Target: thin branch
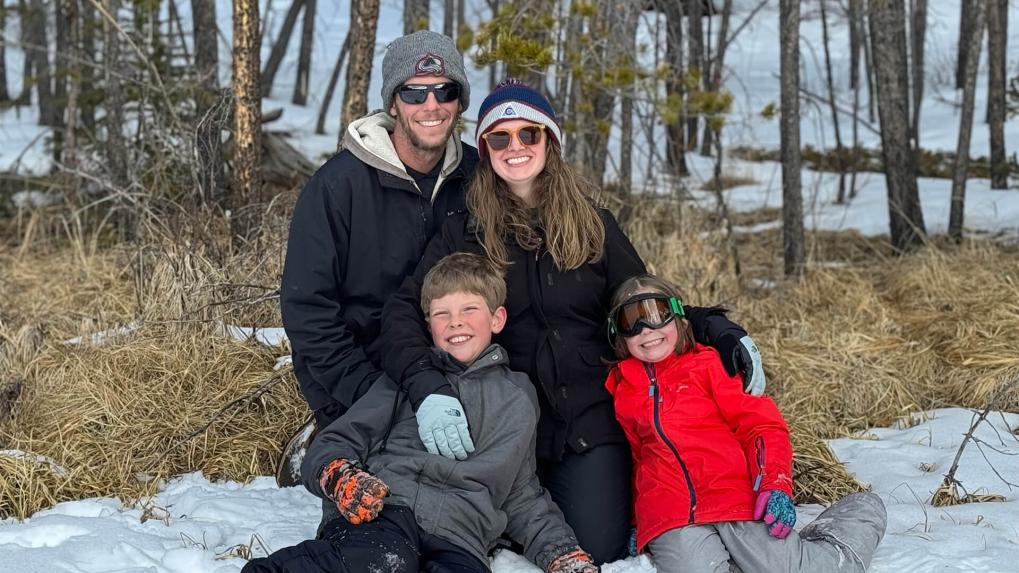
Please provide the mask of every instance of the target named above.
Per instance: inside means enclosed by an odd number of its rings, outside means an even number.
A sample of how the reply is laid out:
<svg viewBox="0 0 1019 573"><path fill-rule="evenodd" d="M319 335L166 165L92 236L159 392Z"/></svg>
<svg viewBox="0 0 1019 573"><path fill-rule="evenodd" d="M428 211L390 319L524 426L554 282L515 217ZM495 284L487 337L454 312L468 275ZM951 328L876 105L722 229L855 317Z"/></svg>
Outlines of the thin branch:
<svg viewBox="0 0 1019 573"><path fill-rule="evenodd" d="M268 392L273 388L288 379L286 375L291 370L287 368L274 374L254 390L226 404L219 410L202 426L182 439L173 444L164 450L164 454L168 453L207 431L218 419L230 410L234 409L224 421L229 422L242 410L255 400Z"/></svg>
<svg viewBox="0 0 1019 573"><path fill-rule="evenodd" d="M939 490L943 489L950 492L952 486L957 486L961 488L965 491L961 483L955 476L958 469L962 454L966 446L970 441L975 439L974 433L977 427L983 422L1002 396L1019 384L1019 375L1010 381L1001 386L995 393L970 427L958 449L952 464L949 470L946 474Z"/></svg>

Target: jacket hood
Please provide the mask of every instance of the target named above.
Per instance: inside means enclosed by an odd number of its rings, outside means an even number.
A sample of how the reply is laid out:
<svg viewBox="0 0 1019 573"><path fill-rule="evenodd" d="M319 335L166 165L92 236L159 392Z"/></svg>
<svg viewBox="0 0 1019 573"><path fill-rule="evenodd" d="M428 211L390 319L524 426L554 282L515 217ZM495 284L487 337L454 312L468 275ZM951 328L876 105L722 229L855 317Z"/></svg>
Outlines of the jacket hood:
<svg viewBox="0 0 1019 573"><path fill-rule="evenodd" d="M408 174L391 140L391 135L396 126L396 119L382 109L352 122L347 128L341 142L341 148L350 150L352 154L367 165L400 178L413 181L412 177ZM463 154L462 144L458 135L452 135L447 142L439 183L453 173L460 164Z"/></svg>

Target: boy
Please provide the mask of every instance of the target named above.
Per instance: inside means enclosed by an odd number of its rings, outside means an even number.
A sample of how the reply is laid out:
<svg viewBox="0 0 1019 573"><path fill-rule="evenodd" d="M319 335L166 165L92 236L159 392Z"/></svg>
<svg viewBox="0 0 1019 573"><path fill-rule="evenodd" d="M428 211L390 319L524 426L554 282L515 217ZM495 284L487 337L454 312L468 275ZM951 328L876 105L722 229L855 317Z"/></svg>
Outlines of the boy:
<svg viewBox="0 0 1019 573"><path fill-rule="evenodd" d="M534 388L525 375L508 370L506 353L490 339L506 325L505 282L500 272L481 256L457 252L440 260L424 278L421 301L435 348L433 359L456 391L471 425L455 429L475 447L465 461L429 454L418 433L418 425L409 401L392 381L384 377L345 414L321 431L303 462L301 474L309 491L334 502L333 515L325 517L317 538L248 563L244 572L308 571L351 572L489 572L487 553L503 532L524 547L524 555L548 573L596 573L591 557L578 546L575 535L536 477L534 447L539 408Z"/></svg>

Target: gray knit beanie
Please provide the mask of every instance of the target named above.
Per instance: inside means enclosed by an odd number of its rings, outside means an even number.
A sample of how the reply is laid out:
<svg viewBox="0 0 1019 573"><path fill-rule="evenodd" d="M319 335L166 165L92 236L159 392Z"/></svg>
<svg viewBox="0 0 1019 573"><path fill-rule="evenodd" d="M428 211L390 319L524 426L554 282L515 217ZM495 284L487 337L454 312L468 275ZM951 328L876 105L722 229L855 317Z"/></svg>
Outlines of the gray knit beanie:
<svg viewBox="0 0 1019 573"><path fill-rule="evenodd" d="M463 58L452 39L437 32L422 30L396 39L388 46L382 65L383 84L381 93L383 102L383 109L388 111L391 107L395 90L409 79L416 76L430 76L445 77L461 85L460 110L465 110L469 105L470 87L466 77Z"/></svg>

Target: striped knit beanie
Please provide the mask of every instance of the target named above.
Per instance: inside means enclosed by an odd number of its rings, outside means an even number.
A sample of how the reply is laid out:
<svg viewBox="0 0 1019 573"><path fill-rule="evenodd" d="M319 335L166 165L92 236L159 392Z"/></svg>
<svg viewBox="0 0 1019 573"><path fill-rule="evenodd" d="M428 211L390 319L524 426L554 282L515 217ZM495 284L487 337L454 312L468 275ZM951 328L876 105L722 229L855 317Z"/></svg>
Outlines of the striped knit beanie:
<svg viewBox="0 0 1019 573"><path fill-rule="evenodd" d="M561 153L562 132L555 119L555 111L548 99L536 90L513 78L509 78L500 83L484 100L479 111L476 138L480 155L484 158L489 150L482 136L502 122L519 119L527 120L546 126L546 133L559 145Z"/></svg>

